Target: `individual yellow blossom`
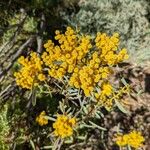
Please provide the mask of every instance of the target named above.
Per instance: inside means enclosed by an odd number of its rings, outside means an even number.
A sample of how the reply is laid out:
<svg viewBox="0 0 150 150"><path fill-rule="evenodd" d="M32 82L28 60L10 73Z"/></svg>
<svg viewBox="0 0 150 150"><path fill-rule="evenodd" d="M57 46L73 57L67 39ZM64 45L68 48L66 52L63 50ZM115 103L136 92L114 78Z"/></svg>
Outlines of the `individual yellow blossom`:
<svg viewBox="0 0 150 150"><path fill-rule="evenodd" d="M31 89L32 89L32 87L37 85L38 84L38 80L40 81L44 81L46 78L44 74L43 75L42 71L43 73L42 68L43 63L37 53L33 52L31 52L30 56L26 58L23 56L22 56L18 59L18 63L21 65L21 69L17 72L14 73L14 77L15 75L17 85L21 86L22 88Z"/></svg>
<svg viewBox="0 0 150 150"><path fill-rule="evenodd" d="M58 115L57 117L57 121L56 119L55 123L53 123L53 127L55 130L54 129L54 134L55 136L59 136L59 137L63 138L67 137L72 136L73 132L73 128L74 128L76 124L76 120L75 118L71 118L65 115Z"/></svg>
<svg viewBox="0 0 150 150"><path fill-rule="evenodd" d="M141 147L143 142L145 141L144 137L142 136L140 132L134 130L134 131L131 132L127 134L122 135L120 134L117 135L116 140L116 144L120 146L121 147L127 146L128 145L136 149Z"/></svg>
<svg viewBox="0 0 150 150"><path fill-rule="evenodd" d="M40 81L45 81L46 80L46 76L44 74L40 74L39 73L38 78Z"/></svg>
<svg viewBox="0 0 150 150"><path fill-rule="evenodd" d="M49 124L48 123L48 119L45 118L46 114L45 111L42 111L39 116L36 117L36 122L41 126Z"/></svg>

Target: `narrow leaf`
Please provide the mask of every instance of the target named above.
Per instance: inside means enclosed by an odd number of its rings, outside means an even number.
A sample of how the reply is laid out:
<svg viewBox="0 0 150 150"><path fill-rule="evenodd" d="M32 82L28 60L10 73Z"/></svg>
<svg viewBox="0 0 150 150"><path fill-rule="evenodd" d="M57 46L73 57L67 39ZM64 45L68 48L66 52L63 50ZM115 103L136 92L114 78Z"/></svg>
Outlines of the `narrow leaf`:
<svg viewBox="0 0 150 150"><path fill-rule="evenodd" d="M84 136L77 136L77 139L84 140L85 140L87 136L86 135Z"/></svg>
<svg viewBox="0 0 150 150"><path fill-rule="evenodd" d="M56 121L56 119L49 116L45 116L44 118L52 121Z"/></svg>
<svg viewBox="0 0 150 150"><path fill-rule="evenodd" d="M36 150L35 147L34 143L31 139L30 142L30 143L33 149L34 150Z"/></svg>
<svg viewBox="0 0 150 150"><path fill-rule="evenodd" d="M88 114L87 108L84 106L83 105L83 110L85 114Z"/></svg>
<svg viewBox="0 0 150 150"><path fill-rule="evenodd" d="M100 126L90 121L89 122L90 124L97 128L101 130L106 131L107 129Z"/></svg>
<svg viewBox="0 0 150 150"><path fill-rule="evenodd" d="M37 90L33 85L31 92L31 97L32 105L35 106L36 104L36 90Z"/></svg>
<svg viewBox="0 0 150 150"><path fill-rule="evenodd" d="M54 147L52 146L45 146L40 149L52 149Z"/></svg>
<svg viewBox="0 0 150 150"><path fill-rule="evenodd" d="M119 100L115 100L115 104L116 104L120 111L126 114L130 114L130 112L125 109L118 101Z"/></svg>
<svg viewBox="0 0 150 150"><path fill-rule="evenodd" d="M140 96L144 91L143 90L139 90L137 94L137 96Z"/></svg>
<svg viewBox="0 0 150 150"><path fill-rule="evenodd" d="M128 84L123 77L121 80L122 82L125 86L128 85Z"/></svg>
<svg viewBox="0 0 150 150"><path fill-rule="evenodd" d="M132 150L129 144L128 147L127 145L128 150Z"/></svg>

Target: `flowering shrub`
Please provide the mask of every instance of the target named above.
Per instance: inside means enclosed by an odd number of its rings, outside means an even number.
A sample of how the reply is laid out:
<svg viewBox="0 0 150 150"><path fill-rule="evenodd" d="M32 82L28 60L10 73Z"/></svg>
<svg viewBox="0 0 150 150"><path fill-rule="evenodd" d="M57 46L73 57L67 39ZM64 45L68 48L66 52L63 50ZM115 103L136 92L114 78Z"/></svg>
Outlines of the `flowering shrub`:
<svg viewBox="0 0 150 150"><path fill-rule="evenodd" d="M47 126L51 127L51 135L57 142L51 141L54 145L58 142L57 139L61 139L64 143L67 139L71 139L75 135L79 136L82 128L97 128L106 132L107 129L96 124L92 118L101 118L102 112L102 108L104 108L108 111L112 111L116 105L119 109L126 113L128 112L122 107L123 97L128 93L130 89L129 85L125 81L123 82L124 86L120 86L113 83L112 77L119 64L128 58L127 50L123 48L119 51L119 34L115 32L112 36L106 35L108 34L98 32L96 37L81 34L77 31L70 27L67 27L65 34L58 30L56 30L55 41L49 40L44 45L46 51L41 54L41 56L34 52L31 52L30 56L25 57L21 56L18 61L21 69L14 73L17 85L25 89L31 90L33 96L33 87L36 87L37 93L41 96L49 94L52 98L56 91L62 96L56 109L52 114L47 108L47 116L44 110L35 118L36 122L41 126L47 125ZM136 134L134 132L128 135L128 143L122 144L122 138L118 136L118 140L116 143L120 146L124 146L128 144L136 148L141 144L135 145L133 139ZM55 119L56 115L58 119Z"/></svg>

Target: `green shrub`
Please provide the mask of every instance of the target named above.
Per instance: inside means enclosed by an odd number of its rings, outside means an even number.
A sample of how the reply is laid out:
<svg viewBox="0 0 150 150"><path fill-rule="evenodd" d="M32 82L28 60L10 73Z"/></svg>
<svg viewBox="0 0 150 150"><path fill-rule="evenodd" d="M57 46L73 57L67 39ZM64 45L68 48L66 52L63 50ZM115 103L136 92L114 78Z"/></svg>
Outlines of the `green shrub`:
<svg viewBox="0 0 150 150"><path fill-rule="evenodd" d="M3 110L0 111L0 149L3 150L8 150L9 148L7 144L6 143L6 136L8 135L9 131L9 127L7 117L7 107L6 105L3 109Z"/></svg>

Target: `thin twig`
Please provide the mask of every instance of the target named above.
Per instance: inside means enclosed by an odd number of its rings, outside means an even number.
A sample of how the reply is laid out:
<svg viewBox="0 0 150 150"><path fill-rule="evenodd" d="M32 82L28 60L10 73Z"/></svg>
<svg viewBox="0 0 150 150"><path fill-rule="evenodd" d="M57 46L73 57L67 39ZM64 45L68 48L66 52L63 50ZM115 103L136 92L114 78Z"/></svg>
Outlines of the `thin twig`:
<svg viewBox="0 0 150 150"><path fill-rule="evenodd" d="M40 27L37 38L37 48L38 46L37 51L39 53L41 53L43 49L43 34L45 30L45 23L46 21L44 13L42 11L41 20Z"/></svg>
<svg viewBox="0 0 150 150"><path fill-rule="evenodd" d="M16 88L17 90L16 86L17 87L14 83L12 83L6 87L2 92L1 90L0 97L0 105L1 103L0 108L0 110L9 98L10 100L10 96L11 98L15 93Z"/></svg>
<svg viewBox="0 0 150 150"><path fill-rule="evenodd" d="M20 48L13 57L11 62L4 70L0 72L0 78L8 72L13 65L16 60L18 59L18 56L19 58L25 48L27 48L30 43L33 42L33 41L35 37L33 36L34 37L30 37Z"/></svg>
<svg viewBox="0 0 150 150"><path fill-rule="evenodd" d="M3 50L7 51L5 50L9 51L7 50L11 49L11 46L12 48L16 40L17 35L20 33L25 21L27 17L27 14L23 16L19 24L18 25L18 26L16 30L12 36L13 37L10 37L9 41L5 43L1 49L0 48L0 52L5 51Z"/></svg>

